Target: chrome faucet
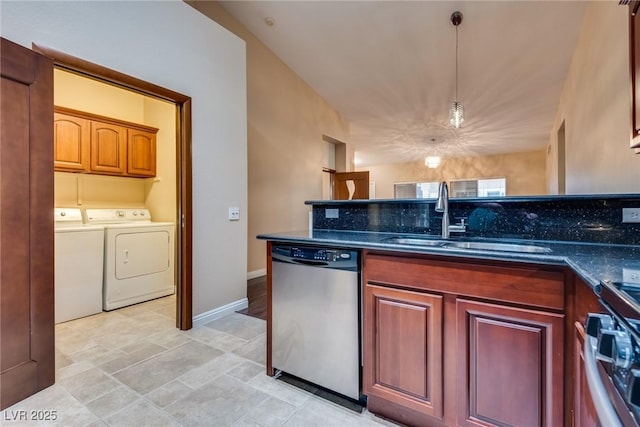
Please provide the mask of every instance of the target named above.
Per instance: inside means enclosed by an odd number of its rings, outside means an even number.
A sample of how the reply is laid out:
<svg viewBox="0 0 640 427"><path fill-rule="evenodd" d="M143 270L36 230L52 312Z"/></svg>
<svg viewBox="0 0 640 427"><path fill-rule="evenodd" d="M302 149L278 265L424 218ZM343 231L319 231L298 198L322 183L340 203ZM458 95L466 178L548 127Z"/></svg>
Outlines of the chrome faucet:
<svg viewBox="0 0 640 427"><path fill-rule="evenodd" d="M437 201L435 207L435 212L443 212L442 219L442 238L447 239L450 233L449 228L450 223L449 216L448 200L449 196L447 183L444 181L439 184L438 195Z"/></svg>
<svg viewBox="0 0 640 427"><path fill-rule="evenodd" d="M443 239L448 239L450 236L450 232L466 233L465 219L461 219L461 224L450 225L449 210L449 196L448 187L445 181L440 183L438 191L438 196L435 207L435 212L442 212L442 233L441 235Z"/></svg>

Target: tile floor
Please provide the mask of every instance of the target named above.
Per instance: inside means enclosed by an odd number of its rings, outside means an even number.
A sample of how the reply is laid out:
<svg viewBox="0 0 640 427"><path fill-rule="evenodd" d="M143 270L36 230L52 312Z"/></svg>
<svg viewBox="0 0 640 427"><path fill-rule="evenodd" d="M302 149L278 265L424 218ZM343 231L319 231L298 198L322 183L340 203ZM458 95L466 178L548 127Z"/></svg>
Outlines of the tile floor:
<svg viewBox="0 0 640 427"><path fill-rule="evenodd" d="M182 426L362 426L393 425L367 412L358 414L291 385L265 375L265 322L259 319L235 313L188 331L180 331L174 328L175 297L172 296L56 325L56 384L0 413L1 427L26 426ZM31 411L55 411L56 421L33 421Z"/></svg>

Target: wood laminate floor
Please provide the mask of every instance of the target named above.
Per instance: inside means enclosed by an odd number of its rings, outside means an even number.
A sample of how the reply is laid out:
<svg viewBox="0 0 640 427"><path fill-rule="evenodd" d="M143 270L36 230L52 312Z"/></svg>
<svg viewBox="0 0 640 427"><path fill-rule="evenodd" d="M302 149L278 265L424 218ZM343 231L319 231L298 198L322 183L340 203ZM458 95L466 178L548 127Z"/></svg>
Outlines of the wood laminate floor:
<svg viewBox="0 0 640 427"><path fill-rule="evenodd" d="M247 281L247 288L248 308L238 311L239 313L265 320L266 320L266 276L255 278Z"/></svg>

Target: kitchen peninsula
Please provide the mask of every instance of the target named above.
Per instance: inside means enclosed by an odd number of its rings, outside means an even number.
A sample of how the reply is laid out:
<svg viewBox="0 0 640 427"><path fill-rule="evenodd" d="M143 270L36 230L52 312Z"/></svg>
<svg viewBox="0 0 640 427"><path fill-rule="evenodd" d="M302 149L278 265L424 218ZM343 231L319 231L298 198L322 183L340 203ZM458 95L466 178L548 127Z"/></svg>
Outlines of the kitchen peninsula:
<svg viewBox="0 0 640 427"><path fill-rule="evenodd" d="M411 425L569 425L591 406L581 372L585 316L600 309L597 292L602 283L627 281L640 272L640 226L633 212L640 207L640 195L582 195L449 200L450 223L457 226L449 239L442 239L443 213L435 212L435 200L310 201L314 223L311 230L257 236L268 241L268 298L273 294L271 247L282 244L361 250L362 362L362 393L371 412ZM275 374L271 359L271 320L274 308L268 300L267 337L267 374Z"/></svg>

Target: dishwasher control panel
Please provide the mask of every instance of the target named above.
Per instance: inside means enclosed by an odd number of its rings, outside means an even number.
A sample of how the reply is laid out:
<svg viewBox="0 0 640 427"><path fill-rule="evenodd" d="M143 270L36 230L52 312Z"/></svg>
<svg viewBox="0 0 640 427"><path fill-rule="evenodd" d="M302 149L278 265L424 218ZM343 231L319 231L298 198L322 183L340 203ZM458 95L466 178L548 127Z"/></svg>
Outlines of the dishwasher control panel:
<svg viewBox="0 0 640 427"><path fill-rule="evenodd" d="M299 263L305 263L310 265L325 266L344 269L357 269L358 265L358 252L346 249L326 248L306 246L280 245L274 245L272 248L272 259L277 261Z"/></svg>
<svg viewBox="0 0 640 427"><path fill-rule="evenodd" d="M291 255L293 258L304 259L309 259L323 261L331 261L346 260L351 259L351 253L348 251L333 250L327 249L303 248L293 247L291 250Z"/></svg>

